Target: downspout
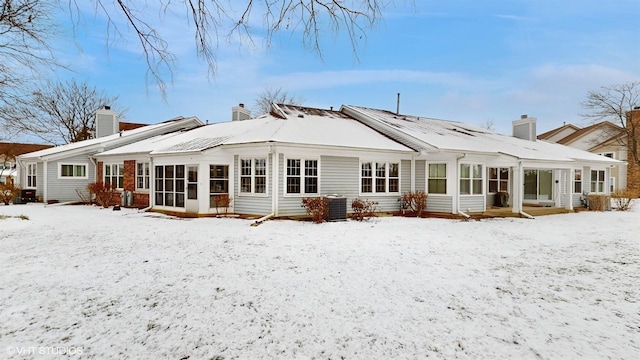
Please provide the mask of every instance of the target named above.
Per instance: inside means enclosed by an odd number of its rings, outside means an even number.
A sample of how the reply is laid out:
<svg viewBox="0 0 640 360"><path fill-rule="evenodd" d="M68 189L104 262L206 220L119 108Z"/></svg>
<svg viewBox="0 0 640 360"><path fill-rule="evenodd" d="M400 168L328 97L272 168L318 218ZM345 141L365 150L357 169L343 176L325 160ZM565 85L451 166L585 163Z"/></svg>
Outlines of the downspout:
<svg viewBox="0 0 640 360"><path fill-rule="evenodd" d="M279 163L279 157L274 144L269 145L269 152L272 156L272 193L271 191L272 197L272 209L271 216L278 216L278 205L279 207L278 199L279 195L278 188L279 173L278 175Z"/></svg>
<svg viewBox="0 0 640 360"><path fill-rule="evenodd" d="M251 225L252 226L256 226L260 225L265 221L275 216L274 212L273 214L272 212L271 214L264 216L254 221Z"/></svg>
<svg viewBox="0 0 640 360"><path fill-rule="evenodd" d="M455 207L456 205L455 213L459 213L466 217L466 218L470 218L470 215L469 215L465 213L460 210L460 160L466 157L466 152L462 155L457 157L456 160L456 171L455 169L456 177L456 194Z"/></svg>
<svg viewBox="0 0 640 360"><path fill-rule="evenodd" d="M47 192L48 186L48 175L47 177L48 169L48 161L44 160L43 161L43 202L45 202L45 203L49 200L48 197L48 190ZM36 169L36 173L37 175L37 171ZM37 190L37 185L36 188Z"/></svg>
<svg viewBox="0 0 640 360"><path fill-rule="evenodd" d="M534 217L524 211L523 209L524 179L524 173L521 159L518 163L518 173L519 171L518 179L519 177L520 184L518 184L519 188L518 195L518 213L522 216L529 219L534 219Z"/></svg>

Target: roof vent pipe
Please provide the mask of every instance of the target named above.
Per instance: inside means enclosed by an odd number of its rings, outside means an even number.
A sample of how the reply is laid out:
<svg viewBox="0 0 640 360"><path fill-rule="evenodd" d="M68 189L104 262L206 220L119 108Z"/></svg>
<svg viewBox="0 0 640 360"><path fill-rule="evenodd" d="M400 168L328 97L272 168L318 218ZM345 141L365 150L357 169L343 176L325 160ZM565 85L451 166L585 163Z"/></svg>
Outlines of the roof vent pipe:
<svg viewBox="0 0 640 360"><path fill-rule="evenodd" d="M400 109L400 94L398 91L397 96L397 105L396 114L399 115Z"/></svg>

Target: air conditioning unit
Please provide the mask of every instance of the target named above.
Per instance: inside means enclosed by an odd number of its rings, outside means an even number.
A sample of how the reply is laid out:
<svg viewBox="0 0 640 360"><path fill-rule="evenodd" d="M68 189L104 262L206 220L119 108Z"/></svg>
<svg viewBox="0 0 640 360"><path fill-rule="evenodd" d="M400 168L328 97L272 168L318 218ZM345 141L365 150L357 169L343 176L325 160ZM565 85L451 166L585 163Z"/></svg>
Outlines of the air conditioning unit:
<svg viewBox="0 0 640 360"><path fill-rule="evenodd" d="M337 195L327 195L326 197L328 201L328 210L327 221L336 221L347 220L347 201L346 197Z"/></svg>

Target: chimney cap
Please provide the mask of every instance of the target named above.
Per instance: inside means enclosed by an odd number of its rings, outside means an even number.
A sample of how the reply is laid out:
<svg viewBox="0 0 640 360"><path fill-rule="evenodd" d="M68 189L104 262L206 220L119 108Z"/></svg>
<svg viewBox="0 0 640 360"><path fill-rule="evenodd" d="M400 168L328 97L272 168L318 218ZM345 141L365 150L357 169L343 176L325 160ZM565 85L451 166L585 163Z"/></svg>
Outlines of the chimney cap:
<svg viewBox="0 0 640 360"><path fill-rule="evenodd" d="M245 106L245 104L243 103L239 103L239 107L244 108Z"/></svg>
<svg viewBox="0 0 640 360"><path fill-rule="evenodd" d="M525 119L529 117L528 116L527 114L523 114L522 116L521 114L521 119Z"/></svg>

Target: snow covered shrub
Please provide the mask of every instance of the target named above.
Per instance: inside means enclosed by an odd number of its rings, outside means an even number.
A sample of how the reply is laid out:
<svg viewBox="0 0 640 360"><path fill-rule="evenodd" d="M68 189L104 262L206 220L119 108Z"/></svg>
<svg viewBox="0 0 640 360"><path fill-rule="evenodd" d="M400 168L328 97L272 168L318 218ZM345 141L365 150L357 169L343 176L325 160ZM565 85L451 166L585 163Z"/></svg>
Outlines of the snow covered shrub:
<svg viewBox="0 0 640 360"><path fill-rule="evenodd" d="M0 201L4 203L5 205L9 205L16 196L18 196L20 190L21 189L12 184L6 183L0 183Z"/></svg>
<svg viewBox="0 0 640 360"><path fill-rule="evenodd" d="M86 185L89 192L91 198L95 197L95 202L102 207L107 208L111 205L113 198L116 192L115 185L107 184L100 181Z"/></svg>
<svg viewBox="0 0 640 360"><path fill-rule="evenodd" d="M302 205L306 210L307 215L310 215L315 223L321 223L325 221L328 215L328 199L323 197L311 197L307 198L302 198Z"/></svg>
<svg viewBox="0 0 640 360"><path fill-rule="evenodd" d="M409 210L414 213L418 216L421 216L423 211L426 207L427 195L424 191L417 191L413 192L407 192L402 194L402 200Z"/></svg>
<svg viewBox="0 0 640 360"><path fill-rule="evenodd" d="M352 201L351 207L353 213L352 218L358 221L362 221L370 218L375 216L375 212L378 202L367 200L362 200L357 198Z"/></svg>
<svg viewBox="0 0 640 360"><path fill-rule="evenodd" d="M631 201L634 197L632 191L628 190L619 190L612 193L611 196L614 202L614 205L618 211L626 211L630 210L631 205Z"/></svg>

